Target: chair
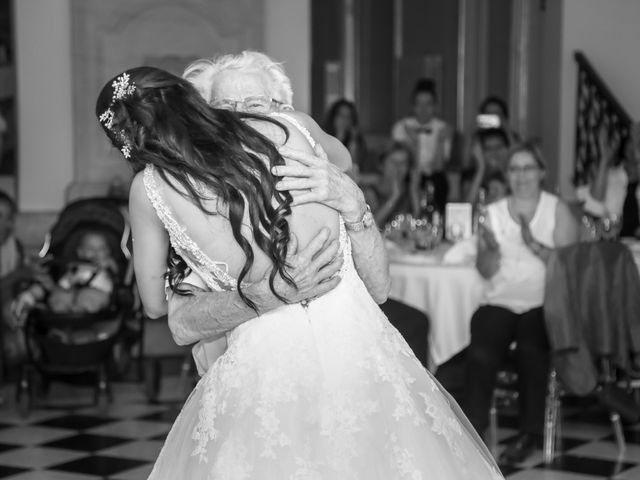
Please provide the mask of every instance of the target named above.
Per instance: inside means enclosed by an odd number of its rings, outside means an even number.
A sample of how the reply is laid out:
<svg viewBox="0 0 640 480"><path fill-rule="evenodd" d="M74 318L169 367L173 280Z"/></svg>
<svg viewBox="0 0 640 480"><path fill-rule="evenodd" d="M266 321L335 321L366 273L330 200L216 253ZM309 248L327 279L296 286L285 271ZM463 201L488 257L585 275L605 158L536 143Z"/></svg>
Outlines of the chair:
<svg viewBox="0 0 640 480"><path fill-rule="evenodd" d="M497 373L497 385L493 392L489 414L489 428L488 433L489 437L487 441L488 446L493 456L497 458L498 453L497 449L498 443L498 410L499 406L509 407L516 404L519 398L519 394L516 387L517 383L517 376L513 362L512 355L516 347L516 343L514 341L510 346L506 364L504 368Z"/></svg>
<svg viewBox="0 0 640 480"><path fill-rule="evenodd" d="M621 423L621 413L631 420L638 420L640 408L616 386L620 377L632 371L631 358L640 352L640 278L631 254L625 245L619 242L585 242L558 249L551 256L548 263L545 296L545 320L552 350L553 368L549 377L543 450L545 463L551 463L559 428L562 390L578 395L594 394L610 411L610 418L620 452L624 451L626 446Z"/></svg>
<svg viewBox="0 0 640 480"><path fill-rule="evenodd" d="M556 451L561 438L561 420L562 399L566 392L559 379L556 369L552 368L549 372L545 405L545 419L543 435L543 462L548 465L552 463ZM517 374L512 370L506 369L498 372L498 385L495 389L489 414L490 416L488 446L493 455L497 456L498 437L498 405L509 406L516 404L518 400L518 392L514 389L517 381ZM609 415L619 452L623 453L626 449L620 413L612 410Z"/></svg>
<svg viewBox="0 0 640 480"><path fill-rule="evenodd" d="M553 368L549 374L548 389L545 408L545 422L543 440L543 460L546 465L552 463L557 446L561 437L561 416L562 403L561 399L566 392L561 383L555 368ZM623 431L621 416L616 410L610 408L609 417L620 455L626 451L626 443Z"/></svg>
<svg viewBox="0 0 640 480"><path fill-rule="evenodd" d="M640 381L634 371L630 359L640 351L640 279L632 255L621 242L590 242L580 243L556 250L548 261L544 308L546 324L552 351L552 368L549 374L543 437L543 459L546 464L552 463L560 434L562 399L565 394L570 393L578 396L593 395L607 408L618 447L621 454L626 448L620 413L633 422L640 417L640 408L624 390L639 395ZM497 446L497 407L500 402L510 403L518 399L512 388L516 377L513 371L507 369L500 372L490 413L489 446L495 454Z"/></svg>

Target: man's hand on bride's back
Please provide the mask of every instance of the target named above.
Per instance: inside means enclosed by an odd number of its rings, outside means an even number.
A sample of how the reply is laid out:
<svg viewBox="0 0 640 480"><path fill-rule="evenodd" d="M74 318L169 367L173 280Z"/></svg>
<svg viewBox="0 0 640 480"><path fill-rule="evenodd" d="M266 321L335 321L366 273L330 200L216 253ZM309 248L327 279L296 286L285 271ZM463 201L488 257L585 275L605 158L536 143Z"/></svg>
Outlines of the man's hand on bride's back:
<svg viewBox="0 0 640 480"><path fill-rule="evenodd" d="M283 177L276 185L277 190L289 191L293 198L293 205L297 205L315 202L321 203L338 211L347 222L359 221L365 209L364 195L352 179L332 163L328 161L326 154L318 143L314 149L316 155L286 147L281 147L280 152L284 157L296 161L296 164L273 166L272 173L277 176Z"/></svg>
<svg viewBox="0 0 640 480"><path fill-rule="evenodd" d="M330 233L328 228L323 228L305 248L299 250L296 236L292 235L288 249L287 262L289 266L287 271L294 281L297 288L290 285L277 275L274 281L275 290L290 303L295 303L319 297L330 291L338 285L340 278L337 274L343 263L343 258L340 254L338 239L329 239ZM262 281L268 286L268 277Z"/></svg>
<svg viewBox="0 0 640 480"><path fill-rule="evenodd" d="M280 153L286 158L296 162L272 167L272 173L280 178L276 185L277 190L289 191L295 204L318 202L338 211L346 223L357 223L363 220L367 210L364 194L354 181L328 160L321 146L317 144L313 153L300 151L285 147L280 147ZM389 293L390 283L387 252L378 228L365 228L348 231L353 259L356 270L374 300L380 303L385 301ZM307 278L318 264L294 263ZM301 282L296 300L302 300L309 297L309 293L303 291L307 283ZM326 284L317 284L317 289L329 290ZM302 259L311 258L307 253ZM315 275L323 274L322 270Z"/></svg>

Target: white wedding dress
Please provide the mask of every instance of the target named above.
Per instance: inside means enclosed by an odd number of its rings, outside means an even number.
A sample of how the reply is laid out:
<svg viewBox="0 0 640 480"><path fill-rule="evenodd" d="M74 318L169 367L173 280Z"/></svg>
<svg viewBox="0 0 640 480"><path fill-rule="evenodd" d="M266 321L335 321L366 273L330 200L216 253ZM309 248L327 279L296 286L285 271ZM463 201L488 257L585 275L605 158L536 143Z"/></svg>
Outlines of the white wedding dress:
<svg viewBox="0 0 640 480"><path fill-rule="evenodd" d="M227 334L228 349L204 374L183 407L170 432L149 478L153 480L396 480L459 479L478 480L503 478L488 451L453 400L421 365L397 330L392 326L367 291L354 266L348 236L341 224L340 242L345 261L340 273L342 280L334 290L304 307L299 304L286 305L243 324ZM177 223L155 183L152 167L147 167L144 177L147 194L168 231L175 249L212 289L234 289L235 281L214 262L187 236L185 228Z"/></svg>

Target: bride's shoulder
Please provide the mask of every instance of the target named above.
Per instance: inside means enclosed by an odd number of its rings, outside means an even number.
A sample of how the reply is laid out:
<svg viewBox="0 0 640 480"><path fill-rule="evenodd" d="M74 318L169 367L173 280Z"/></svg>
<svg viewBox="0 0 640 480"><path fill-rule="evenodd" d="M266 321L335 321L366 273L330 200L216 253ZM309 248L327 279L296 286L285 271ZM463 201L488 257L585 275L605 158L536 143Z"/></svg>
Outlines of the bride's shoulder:
<svg viewBox="0 0 640 480"><path fill-rule="evenodd" d="M136 173L133 178L131 183L129 197L130 206L135 205L139 206L146 205L155 205L162 202L162 192L166 183L162 176L156 174L156 169L152 164L148 164L144 169Z"/></svg>
<svg viewBox="0 0 640 480"><path fill-rule="evenodd" d="M272 122L270 117L263 119L247 119L246 122L251 127L277 145L281 145L285 143L287 136L287 132L283 130L282 126ZM278 123L283 124L286 129L289 130L289 125L285 124L285 122L280 122ZM278 121L281 119L272 119Z"/></svg>
<svg viewBox="0 0 640 480"><path fill-rule="evenodd" d="M156 216L151 194L149 191L149 186L145 180L145 171L143 170L135 174L130 185L129 196L129 211L132 218L141 217L145 217L149 219L156 220Z"/></svg>
<svg viewBox="0 0 640 480"><path fill-rule="evenodd" d="M133 199L138 199L138 200L142 197L147 198L144 176L145 174L143 169L135 174L130 185L129 195L129 199L130 203Z"/></svg>

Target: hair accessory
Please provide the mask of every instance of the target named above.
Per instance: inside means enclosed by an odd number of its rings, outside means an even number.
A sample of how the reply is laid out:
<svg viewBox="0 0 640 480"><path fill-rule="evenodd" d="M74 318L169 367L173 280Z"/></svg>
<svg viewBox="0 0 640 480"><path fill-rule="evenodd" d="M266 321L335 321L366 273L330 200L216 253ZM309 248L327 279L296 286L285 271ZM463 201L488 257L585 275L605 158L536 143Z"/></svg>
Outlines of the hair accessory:
<svg viewBox="0 0 640 480"><path fill-rule="evenodd" d="M130 81L130 77L128 73L123 73L112 82L113 91L112 100L109 106L99 117L99 121L109 130L113 130L114 112L111 107L116 100L121 100L132 94L136 91L136 84ZM117 135L121 141L123 145L120 150L125 158L130 158L131 154L131 144L125 134L124 130L120 130Z"/></svg>
<svg viewBox="0 0 640 480"><path fill-rule="evenodd" d="M124 157L128 159L131 155L132 146L131 143L127 137L124 130L121 129L118 133L117 135L123 146L120 149Z"/></svg>
<svg viewBox="0 0 640 480"><path fill-rule="evenodd" d="M112 82L112 86L114 90L112 98L112 102L126 97L128 95L133 94L136 90L136 85L132 81L130 85L129 81L130 77L128 73L123 73Z"/></svg>
<svg viewBox="0 0 640 480"><path fill-rule="evenodd" d="M121 151L124 157L126 158L130 158L131 154L131 148L130 144L126 143L121 149Z"/></svg>
<svg viewBox="0 0 640 480"><path fill-rule="evenodd" d="M103 112L99 117L99 121L103 123L104 124L106 128L111 129L113 125L114 114L113 110L110 109L112 108L109 108Z"/></svg>

